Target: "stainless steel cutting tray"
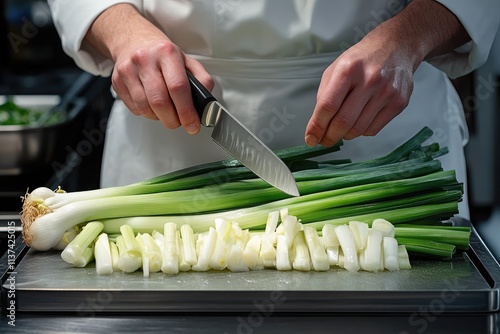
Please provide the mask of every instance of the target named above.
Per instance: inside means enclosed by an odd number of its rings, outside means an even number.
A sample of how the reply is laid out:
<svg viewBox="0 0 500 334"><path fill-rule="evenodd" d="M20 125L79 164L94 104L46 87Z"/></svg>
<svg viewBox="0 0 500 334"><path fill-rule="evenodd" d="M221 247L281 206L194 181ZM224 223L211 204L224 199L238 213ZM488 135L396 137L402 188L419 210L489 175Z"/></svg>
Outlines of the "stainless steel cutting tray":
<svg viewBox="0 0 500 334"><path fill-rule="evenodd" d="M15 293L17 310L21 312L75 312L82 315L104 312L258 312L264 314L278 312L428 312L435 314L462 312L495 312L499 310L499 295L500 267L474 230L471 239L471 248L448 261L412 261L413 269L404 271L372 273L366 272L350 273L342 269L333 269L327 272L283 272L269 270L235 273L227 271L191 272L170 276L160 273L155 273L145 279L140 271L130 274L120 273L104 276L97 275L93 265L83 268L73 268L60 259L60 252L37 252L30 249L16 268L15 279ZM2 285L2 306L5 310L9 286L7 282Z"/></svg>

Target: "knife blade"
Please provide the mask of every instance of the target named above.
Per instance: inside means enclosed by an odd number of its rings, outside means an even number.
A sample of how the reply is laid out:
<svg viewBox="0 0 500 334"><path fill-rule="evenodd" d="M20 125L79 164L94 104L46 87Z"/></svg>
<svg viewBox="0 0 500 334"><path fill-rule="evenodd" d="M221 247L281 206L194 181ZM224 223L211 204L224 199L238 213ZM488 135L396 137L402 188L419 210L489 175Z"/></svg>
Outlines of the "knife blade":
<svg viewBox="0 0 500 334"><path fill-rule="evenodd" d="M262 179L281 191L293 196L300 196L295 180L291 172L284 162L269 148L257 137L232 115L188 70L187 74L190 84L194 106L198 113L203 126L214 128L211 136L214 141L236 159Z"/></svg>

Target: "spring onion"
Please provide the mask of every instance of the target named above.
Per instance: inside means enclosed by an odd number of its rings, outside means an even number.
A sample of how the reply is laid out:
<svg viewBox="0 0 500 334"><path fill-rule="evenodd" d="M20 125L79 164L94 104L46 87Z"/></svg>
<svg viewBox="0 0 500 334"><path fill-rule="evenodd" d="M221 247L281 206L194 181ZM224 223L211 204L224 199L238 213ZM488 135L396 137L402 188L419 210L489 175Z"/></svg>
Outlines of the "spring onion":
<svg viewBox="0 0 500 334"><path fill-rule="evenodd" d="M82 256L76 259L72 264L76 267L84 267L89 263L95 259L94 256L94 243L93 243L83 251Z"/></svg>
<svg viewBox="0 0 500 334"><path fill-rule="evenodd" d="M124 225L120 227L121 236L120 234L116 239L116 243L119 252L118 267L121 271L126 272L133 272L140 268L142 264L141 250L139 245L135 238L134 230L128 225Z"/></svg>
<svg viewBox="0 0 500 334"><path fill-rule="evenodd" d="M264 268L263 261L259 257L261 246L261 241L260 237L256 235L256 236L251 237L245 246L243 253L243 259L247 267L252 270L259 270Z"/></svg>
<svg viewBox="0 0 500 334"><path fill-rule="evenodd" d="M113 266L111 250L110 244L107 233L103 233L98 236L94 246L94 254L96 266L96 270L97 274L102 275L107 275L113 273Z"/></svg>
<svg viewBox="0 0 500 334"><path fill-rule="evenodd" d="M111 256L112 262L112 268L113 272L118 271L120 270L118 266L119 260L119 251L117 246L115 242L111 241L109 241L110 249ZM108 236L108 241L109 239L109 237Z"/></svg>
<svg viewBox="0 0 500 334"><path fill-rule="evenodd" d="M209 268L211 258L214 251L217 240L217 233L214 227L210 227L208 233L204 238L203 243L198 254L198 261L195 265L191 266L194 271L207 271Z"/></svg>
<svg viewBox="0 0 500 334"><path fill-rule="evenodd" d="M85 260L84 252L92 245L94 241L103 229L103 223L94 221L90 222L83 227L81 232L65 247L61 254L62 259L66 262L71 264L80 263L84 263L88 260Z"/></svg>
<svg viewBox="0 0 500 334"><path fill-rule="evenodd" d="M235 272L244 272L249 271L249 269L245 262L243 258L244 244L241 239L231 246L229 250L229 254L227 260L227 267L230 271Z"/></svg>
<svg viewBox="0 0 500 334"><path fill-rule="evenodd" d="M340 225L335 228L336 233L343 253L344 259L343 267L349 271L354 272L358 271L360 268L358 261L357 251L354 239L348 225Z"/></svg>
<svg viewBox="0 0 500 334"><path fill-rule="evenodd" d="M363 251L364 255L364 262L362 266L364 270L377 272L381 266L382 249L382 241L383 237L382 232L373 228L368 231L366 242L366 247Z"/></svg>
<svg viewBox="0 0 500 334"><path fill-rule="evenodd" d="M339 216L330 210L342 210L349 205L354 208L360 206L365 213L371 210L368 204L379 205L380 200L420 194L432 194L443 189L456 187L457 183L453 171L441 171L440 163L428 155L428 149L421 144L432 135L431 129L425 128L385 157L363 162L336 164L308 162L304 159L320 156L332 151L321 147L311 148L303 146L287 149L277 153L287 162L303 168L293 173L302 196L298 198L291 198L258 179L244 167L233 161L224 161L191 167L138 183L125 186L70 193L59 190L55 192L40 187L24 197L23 208L23 238L28 245L39 250L46 250L57 246L64 232L74 226L93 220L100 220L107 226L106 220L125 219L146 216L175 216L179 227L179 219L195 216L202 218L191 224L194 231L208 231L209 217L200 217L214 212L242 210L255 213L249 216L245 227L255 227L266 224L257 210L268 212L271 208L287 207L296 211L292 214L308 221L317 221L313 213L317 211L322 220ZM414 158L414 151L422 150L423 157ZM152 229L133 226L141 229L141 233L151 233ZM318 201L318 206L312 205L311 201ZM163 228L159 223L155 229ZM380 202L381 206L390 204Z"/></svg>
<svg viewBox="0 0 500 334"><path fill-rule="evenodd" d="M312 160L339 149L341 142L333 148L299 146L275 152L291 169L301 196L292 197L272 187L235 160L225 160L191 167L125 186L69 193L57 188L56 192L41 186L23 198L23 238L27 245L38 250L63 249L62 257L74 265L86 265L94 252L101 273L113 271L133 272L142 267L144 277L159 270L167 274L177 274L183 271L229 270L236 271L259 270L267 268L325 271L334 266L353 271L403 270L409 267L404 254L420 254L450 258L454 252L468 247L470 229L457 228L441 223L457 213L463 190L453 170L444 170L437 158L447 152L445 147L425 142L433 133L428 127L385 156L365 161ZM100 229L90 234L90 227L98 221ZM109 252L103 237L97 235L108 235Z"/></svg>
<svg viewBox="0 0 500 334"><path fill-rule="evenodd" d="M168 221L164 226L164 230L163 237L164 235L163 252L163 259L161 269L162 272L168 274L177 274L179 271L179 261L177 249L177 225Z"/></svg>
<svg viewBox="0 0 500 334"><path fill-rule="evenodd" d="M355 221L349 221L349 227L355 242L356 248L358 252L362 251L367 243L367 239L369 234L369 227L367 223L357 221L353 220Z"/></svg>
<svg viewBox="0 0 500 334"><path fill-rule="evenodd" d="M388 221L387 220L378 218L378 219L373 220L372 224L372 228L380 231L384 237L389 237L394 238L395 234L395 230L394 225L393 225Z"/></svg>
<svg viewBox="0 0 500 334"><path fill-rule="evenodd" d="M398 245L398 266L400 270L407 270L411 269L411 264L409 259L409 255L405 245Z"/></svg>
<svg viewBox="0 0 500 334"><path fill-rule="evenodd" d="M149 273L154 273L160 271L162 266L162 255L160 249L156 243L151 235L147 233L138 233L136 237L137 242L140 248L141 254L143 273L144 277L149 277Z"/></svg>
<svg viewBox="0 0 500 334"><path fill-rule="evenodd" d="M181 226L180 230L183 250L185 260L189 265L193 265L197 263L197 256L196 252L194 236L193 231L190 225L186 224Z"/></svg>
<svg viewBox="0 0 500 334"><path fill-rule="evenodd" d="M293 260L292 265L293 269L301 271L307 271L311 270L311 260L309 250L307 244L305 240L304 231L299 231L296 235L293 240L293 248L292 252L293 256Z"/></svg>
<svg viewBox="0 0 500 334"><path fill-rule="evenodd" d="M125 225L121 227L121 234L116 237L118 250L125 249L132 251L133 256L127 261L137 269L137 259L142 260L143 276L148 277L151 272L157 272L161 269L165 274L177 274L182 271L228 270L235 272L273 268L278 270L325 271L338 267L354 272L361 270L375 272L387 270L392 271L410 269L409 252L425 249L426 252L442 257L448 255L455 246L418 237L418 233L411 234L407 231L408 227L403 227L405 233L413 238L397 238L393 236L385 236L383 231L398 231L398 226L394 227L389 221L378 218L371 222L354 221L343 225L325 225L320 231L309 225L302 225L297 218L288 214L282 216L284 220L293 221L298 228L295 234L287 235L293 239L289 249L285 230L278 232L274 218L277 211L271 211L267 220L270 226L260 231L254 230L251 237L235 223L220 219L215 220L208 232L190 234L187 224L178 229L175 223L169 222L164 224L164 234L154 231L154 237L147 233L137 233L135 240L130 236L134 233L130 226ZM105 233L100 233L95 245L96 270L98 274L109 274L113 273L113 242L109 241ZM183 253L181 230L186 231L186 238L201 245L195 249L197 261L193 267L185 261ZM352 226L367 228L367 236L361 244L357 246L353 234L360 232ZM85 252L85 263L74 263L75 266L83 266L92 260L92 245ZM460 229L463 238L467 238L467 229ZM415 232L425 230L424 226L414 227ZM131 273L133 269L124 269L122 264L120 270ZM450 240L456 243L461 243L456 237ZM139 255L134 244L136 240L139 247ZM377 229L382 221L384 229ZM439 231L438 226L433 226L433 231ZM154 239L163 241L158 244ZM331 236L332 231L336 237ZM97 249L102 246L102 250Z"/></svg>
<svg viewBox="0 0 500 334"><path fill-rule="evenodd" d="M316 229L310 226L305 226L303 232L304 230L304 235L311 259L313 269L316 271L325 271L330 268L330 264L324 247L321 243L318 235Z"/></svg>
<svg viewBox="0 0 500 334"><path fill-rule="evenodd" d="M383 236L382 245L383 243L383 260L384 268L390 271L395 271L399 270L398 259L398 245L397 240L393 237L387 236Z"/></svg>
<svg viewBox="0 0 500 334"><path fill-rule="evenodd" d="M281 271L285 271L293 269L292 268L290 261L289 249L286 238L284 235L278 235L277 237L276 256L276 269Z"/></svg>

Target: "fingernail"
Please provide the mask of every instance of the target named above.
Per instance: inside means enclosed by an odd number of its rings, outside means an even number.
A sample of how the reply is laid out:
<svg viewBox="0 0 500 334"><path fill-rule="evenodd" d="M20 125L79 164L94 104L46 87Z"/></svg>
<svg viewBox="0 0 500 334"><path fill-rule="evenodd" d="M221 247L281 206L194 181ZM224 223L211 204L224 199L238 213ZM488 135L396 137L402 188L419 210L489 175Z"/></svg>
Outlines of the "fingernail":
<svg viewBox="0 0 500 334"><path fill-rule="evenodd" d="M191 124L186 127L186 131L190 134L194 134L198 133L199 129L198 125L197 125L193 123L194 124Z"/></svg>
<svg viewBox="0 0 500 334"><path fill-rule="evenodd" d="M305 139L307 145L313 147L317 145L318 143L318 139L313 135L307 135Z"/></svg>

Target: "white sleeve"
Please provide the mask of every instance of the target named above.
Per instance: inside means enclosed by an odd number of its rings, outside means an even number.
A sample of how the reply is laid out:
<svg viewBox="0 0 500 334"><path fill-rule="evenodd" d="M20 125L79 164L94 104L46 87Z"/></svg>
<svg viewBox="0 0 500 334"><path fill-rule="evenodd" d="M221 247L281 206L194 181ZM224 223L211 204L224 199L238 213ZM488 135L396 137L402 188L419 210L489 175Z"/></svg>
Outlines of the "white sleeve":
<svg viewBox="0 0 500 334"><path fill-rule="evenodd" d="M476 1L466 0L436 0L450 10L459 19L471 38L470 42L460 47L449 53L429 59L429 63L445 72L449 77L454 78L464 75L483 65L487 59L494 39L497 32L500 18L500 1L496 0L480 0Z"/></svg>
<svg viewBox="0 0 500 334"><path fill-rule="evenodd" d="M95 75L108 76L111 74L114 64L112 60L104 56L83 40L89 28L93 22L103 11L112 6L119 3L128 3L134 5L138 10L142 11L142 0L129 0L125 1L111 0L48 0L55 26L61 39L63 49L75 62L77 66L90 73Z"/></svg>

